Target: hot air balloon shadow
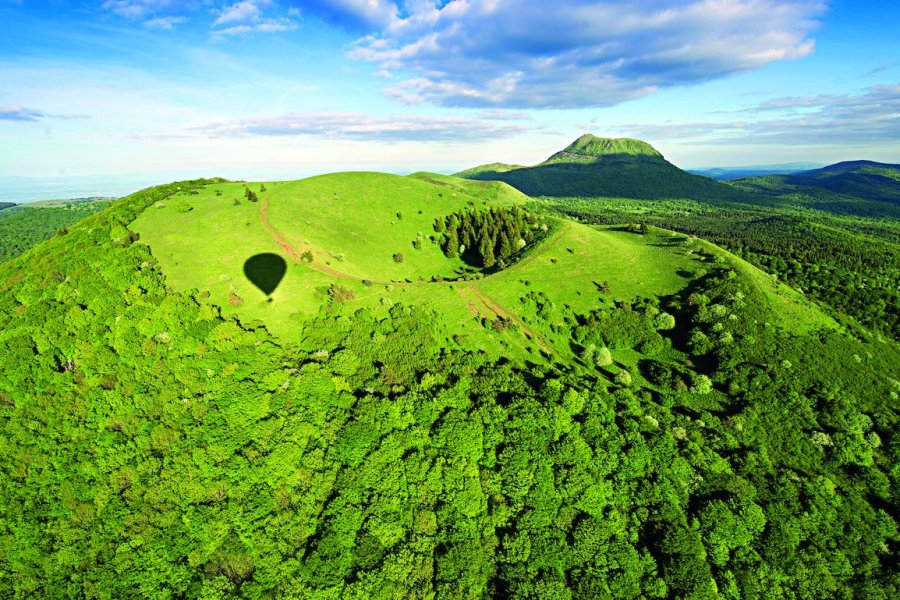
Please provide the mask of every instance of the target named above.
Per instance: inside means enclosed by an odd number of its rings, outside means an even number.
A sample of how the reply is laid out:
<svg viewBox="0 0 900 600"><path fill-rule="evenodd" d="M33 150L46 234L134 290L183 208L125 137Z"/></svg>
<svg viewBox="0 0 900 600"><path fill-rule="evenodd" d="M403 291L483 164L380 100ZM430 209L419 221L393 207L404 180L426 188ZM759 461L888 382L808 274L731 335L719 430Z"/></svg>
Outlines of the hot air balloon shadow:
<svg viewBox="0 0 900 600"><path fill-rule="evenodd" d="M281 282L287 269L286 261L279 255L271 253L264 253L251 256L244 264L244 273L247 278L251 282L265 294L270 302L272 301L271 295Z"/></svg>

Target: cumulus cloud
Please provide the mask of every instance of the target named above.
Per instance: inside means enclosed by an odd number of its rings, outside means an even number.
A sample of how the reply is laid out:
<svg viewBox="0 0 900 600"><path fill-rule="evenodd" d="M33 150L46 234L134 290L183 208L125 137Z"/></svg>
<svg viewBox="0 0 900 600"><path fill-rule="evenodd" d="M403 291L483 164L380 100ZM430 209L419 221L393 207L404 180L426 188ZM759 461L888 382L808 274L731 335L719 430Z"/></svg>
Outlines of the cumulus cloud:
<svg viewBox="0 0 900 600"><path fill-rule="evenodd" d="M213 123L193 130L199 134L215 138L249 136L314 136L367 141L392 142L412 141L429 142L476 141L508 137L529 131L526 126L489 118L449 117L435 117L411 115L380 117L356 113L300 113L271 118L247 119L228 122Z"/></svg>
<svg viewBox="0 0 900 600"><path fill-rule="evenodd" d="M887 141L896 145L900 137L900 84L873 86L859 94L823 95L811 97L792 97L769 100L747 110L754 117L725 123L705 122L649 125L641 124L626 125L619 128L634 136L657 140L703 138L707 141L716 141L732 143L809 145L822 144L882 144Z"/></svg>
<svg viewBox="0 0 900 600"><path fill-rule="evenodd" d="M264 10L273 4L268 0L243 0L235 3L226 5L219 11L218 16L213 23L213 36L218 37L234 36L257 32L278 32L294 30L298 27L295 22L285 17L264 17Z"/></svg>
<svg viewBox="0 0 900 600"><path fill-rule="evenodd" d="M814 41L809 37L825 7L823 0L560 0L550 3L527 0L452 0L448 2L409 0L400 4L382 1L344 0L336 3L370 26L370 33L356 41L348 56L376 64L381 68L411 76L385 89L389 95L404 102L426 102L449 106L484 106L562 108L612 105L668 87L697 83L755 69L775 61L804 57L814 50Z"/></svg>
<svg viewBox="0 0 900 600"><path fill-rule="evenodd" d="M240 0L229 2L212 2L208 0L106 0L102 3L104 8L121 17L135 21L141 21L144 27L171 31L176 26L187 21L187 16L199 11L204 14L213 16L210 24L213 37L222 38L256 32L277 32L294 30L298 26L292 18L300 13L294 8L289 8L286 13L278 14L279 6L271 0Z"/></svg>
<svg viewBox="0 0 900 600"><path fill-rule="evenodd" d="M218 18L215 20L214 25L222 25L232 23L241 23L260 18L261 13L260 2L250 1L241 1L224 7L219 14Z"/></svg>

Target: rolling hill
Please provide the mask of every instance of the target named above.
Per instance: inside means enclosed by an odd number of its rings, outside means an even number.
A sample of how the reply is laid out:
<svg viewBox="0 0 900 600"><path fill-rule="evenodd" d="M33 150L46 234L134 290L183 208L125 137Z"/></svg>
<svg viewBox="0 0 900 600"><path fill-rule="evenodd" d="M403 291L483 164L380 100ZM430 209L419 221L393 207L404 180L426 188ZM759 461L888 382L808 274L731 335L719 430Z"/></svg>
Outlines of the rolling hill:
<svg viewBox="0 0 900 600"><path fill-rule="evenodd" d="M457 258L449 260L435 241L434 219L455 213L524 205L530 199L503 183L474 181L424 173L404 177L374 173L337 173L298 181L264 183L260 202L239 201L247 187L244 183L220 183L187 194L181 193L143 213L131 227L153 251L172 285L181 292L196 289L209 293L211 300L243 321L259 320L280 337L300 341L302 319L314 316L328 304L323 291L336 282L353 297L340 306L344 311L362 308L383 315L396 303L426 306L444 316L445 342L452 345L452 338L469 339L469 349L485 348L496 356L522 356L536 361L551 344L540 342L552 332L527 329L498 336L486 335L479 319L510 318L518 323L529 293L543 294L552 302L584 314L602 298L597 286L603 279L611 284L607 301L672 295L687 286L691 277L677 273L696 273L698 257L680 248L667 231L644 237L612 228L596 228L550 217L541 217L535 226L548 228L546 240L526 249L526 258L486 277ZM826 324L830 321L810 306L801 319L785 306L805 307L807 303L784 287L777 291L765 276L753 276L762 295L773 300L771 319L805 331L807 322ZM270 296L260 291L240 272L248 257L272 251L282 254L288 265L283 281ZM553 355L573 357L571 350L564 346ZM721 249L706 247L710 255L721 255Z"/></svg>
<svg viewBox="0 0 900 600"><path fill-rule="evenodd" d="M527 167L499 164L485 165L457 173L458 176L473 179L503 181L531 196L566 197L615 197L653 200L679 198L689 198L711 202L739 201L746 202L754 199L752 194L715 180L685 172L669 162L652 146L639 140L601 138L586 134L538 165Z"/></svg>
<svg viewBox="0 0 900 600"><path fill-rule="evenodd" d="M840 206L845 206L855 200L869 201L861 204L867 206L878 206L871 203L886 203L880 208L891 212L892 216L900 215L900 212L892 210L900 203L900 165L887 164L862 160L842 162L822 168L788 175L774 175L762 177L739 179L734 182L740 186L770 194L782 195L792 193L799 193L829 197L837 195L846 199Z"/></svg>
<svg viewBox="0 0 900 600"><path fill-rule="evenodd" d="M429 174L342 173L284 182L187 181L149 188L113 203L0 267L0 596L211 597L313 597L553 598L767 596L775 589L799 597L893 597L898 573L890 557L899 542L896 514L900 451L896 441L899 351L895 343L840 324L797 292L715 244L660 228L589 225L560 217L506 184ZM640 144L616 149L647 152Z"/></svg>

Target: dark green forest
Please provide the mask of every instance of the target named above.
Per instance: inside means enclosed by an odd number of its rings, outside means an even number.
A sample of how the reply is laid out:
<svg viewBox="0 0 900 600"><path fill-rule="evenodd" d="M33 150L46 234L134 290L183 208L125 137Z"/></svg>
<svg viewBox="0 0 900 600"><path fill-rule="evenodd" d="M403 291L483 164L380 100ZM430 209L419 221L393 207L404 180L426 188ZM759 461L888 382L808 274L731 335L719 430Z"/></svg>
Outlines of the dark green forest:
<svg viewBox="0 0 900 600"><path fill-rule="evenodd" d="M535 239L534 229L537 225L537 218L514 206L511 210L504 208L456 213L435 221L433 228L438 233L443 235L439 243L447 258L461 257L470 265L486 269L496 266L502 268L516 255L525 249L527 245Z"/></svg>
<svg viewBox="0 0 900 600"><path fill-rule="evenodd" d="M92 202L58 206L34 207L11 205L0 213L0 262L16 257L43 241L57 234L65 234L65 228L108 206L109 202ZM0 209L5 208L0 204Z"/></svg>
<svg viewBox="0 0 900 600"><path fill-rule="evenodd" d="M900 350L856 325L849 331L786 332L773 325L760 291L712 256L706 273L676 296L604 304L578 315L538 294L531 294L526 322L542 321L579 351L579 362L542 365L491 360L442 341L440 319L422 307L395 305L385 318L364 310L325 313L305 323L302 344L283 344L258 324L224 318L204 293L172 291L149 249L137 241L128 224L144 209L203 180L144 189L69 227L36 250L0 265L0 596L62 598L895 598L899 596L900 437L897 434ZM785 232L775 251L802 247L797 261L807 265L835 247L800 246L786 231L741 242L759 250ZM874 275L863 251L843 267ZM631 370L614 359L622 351L645 357Z"/></svg>

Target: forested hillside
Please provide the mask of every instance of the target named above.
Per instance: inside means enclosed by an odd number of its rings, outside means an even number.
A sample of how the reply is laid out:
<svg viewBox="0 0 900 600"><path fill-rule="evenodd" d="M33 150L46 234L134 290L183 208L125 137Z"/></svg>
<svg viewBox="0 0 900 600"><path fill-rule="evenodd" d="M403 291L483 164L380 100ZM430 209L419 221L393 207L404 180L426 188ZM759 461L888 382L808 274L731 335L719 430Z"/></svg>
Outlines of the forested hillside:
<svg viewBox="0 0 900 600"><path fill-rule="evenodd" d="M529 311L502 327L481 318L484 339L538 332L561 349L530 360L498 358L447 338L448 316L423 302L372 303L319 296L321 311L284 322L302 330L290 339L269 333L262 320L240 318L246 308L217 306L206 288L176 291L155 254L165 238L148 247L132 225L143 212L144 226L195 213L226 210L232 183L197 181L150 188L120 201L0 268L0 595L14 597L168 597L703 598L898 597L900 584L897 566L900 439L897 434L900 356L896 343L838 326L758 271L702 241L655 232L599 234L572 223L544 242L548 249L519 269L533 275L515 291ZM646 250L690 266L676 292L612 300L616 288L639 289L664 262L592 270L575 235L629 250L633 240L653 242ZM538 276L568 263L584 266L567 272L596 286L593 300L580 291L553 301L563 280L542 288ZM320 179L302 189L344 199L346 191ZM234 226L246 230L244 209L262 210L255 205L234 206ZM410 290L447 292L444 283L412 282ZM407 241L416 224L402 224L396 236ZM317 262L291 265L301 279ZM511 268L483 279L489 292L491 277L516 277ZM359 251L346 257L360 265L369 258ZM371 264L398 265L380 254ZM426 223L449 215L421 214Z"/></svg>
<svg viewBox="0 0 900 600"><path fill-rule="evenodd" d="M44 206L38 207L10 205L8 209L0 213L0 262L18 256L34 246L56 234L65 235L66 228L84 218L99 211L108 206L109 202L92 202L88 203L75 203L58 206Z"/></svg>
<svg viewBox="0 0 900 600"><path fill-rule="evenodd" d="M739 186L775 195L801 194L828 199L830 204L848 214L870 214L874 216L885 216L900 217L900 165L885 164L869 161L848 161L813 170L793 174L741 179L734 182Z"/></svg>

